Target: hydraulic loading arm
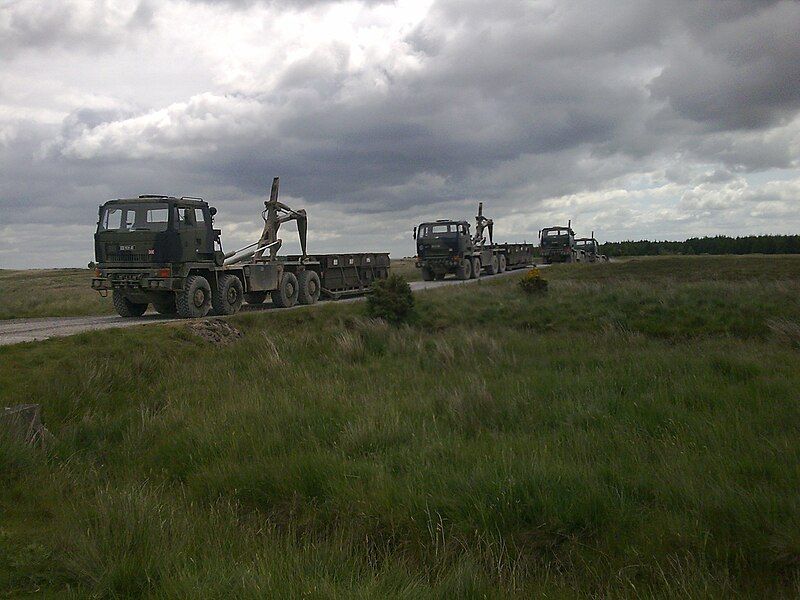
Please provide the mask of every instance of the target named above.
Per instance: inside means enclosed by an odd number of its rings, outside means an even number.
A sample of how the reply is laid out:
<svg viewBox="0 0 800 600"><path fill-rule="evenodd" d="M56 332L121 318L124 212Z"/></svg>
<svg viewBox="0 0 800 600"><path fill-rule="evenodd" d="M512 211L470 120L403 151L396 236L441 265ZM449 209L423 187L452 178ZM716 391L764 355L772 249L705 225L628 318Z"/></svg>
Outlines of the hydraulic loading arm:
<svg viewBox="0 0 800 600"><path fill-rule="evenodd" d="M483 216L483 206L482 202L479 202L478 213L476 217L476 227L475 234L472 241L477 245L482 245L485 241L484 230L487 230L490 244L493 244L493 220Z"/></svg>
<svg viewBox="0 0 800 600"><path fill-rule="evenodd" d="M274 177L269 200L265 202L265 208L261 215L265 223L261 237L257 245L260 249L256 254L256 259L262 259L267 245L270 253L269 260L275 259L282 242L277 236L281 224L294 220L297 224L302 256L306 258L307 222L307 215L304 209L296 211L278 201L279 183L279 177Z"/></svg>

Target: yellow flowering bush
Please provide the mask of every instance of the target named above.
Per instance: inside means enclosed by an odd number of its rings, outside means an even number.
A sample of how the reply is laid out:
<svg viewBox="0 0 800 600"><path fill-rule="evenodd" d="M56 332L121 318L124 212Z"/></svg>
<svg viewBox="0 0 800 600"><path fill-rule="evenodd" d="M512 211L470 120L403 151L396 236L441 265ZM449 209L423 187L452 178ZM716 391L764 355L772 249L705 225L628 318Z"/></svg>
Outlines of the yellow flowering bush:
<svg viewBox="0 0 800 600"><path fill-rule="evenodd" d="M545 293L547 290L548 284L546 279L542 278L540 270L538 268L534 267L527 272L519 282L520 289L529 294Z"/></svg>

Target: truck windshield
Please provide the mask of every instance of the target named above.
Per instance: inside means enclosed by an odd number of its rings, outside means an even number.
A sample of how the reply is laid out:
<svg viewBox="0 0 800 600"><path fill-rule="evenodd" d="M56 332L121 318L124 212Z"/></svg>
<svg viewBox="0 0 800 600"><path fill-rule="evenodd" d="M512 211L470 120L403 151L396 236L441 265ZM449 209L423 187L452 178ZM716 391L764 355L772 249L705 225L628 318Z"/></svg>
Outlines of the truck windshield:
<svg viewBox="0 0 800 600"><path fill-rule="evenodd" d="M570 233L567 229L554 229L547 231L543 231L543 238L550 238L565 237Z"/></svg>
<svg viewBox="0 0 800 600"><path fill-rule="evenodd" d="M166 203L149 203L145 204L123 204L104 207L99 226L99 231L115 231L120 232L143 231L164 231L168 229L169 215L169 209Z"/></svg>
<svg viewBox="0 0 800 600"><path fill-rule="evenodd" d="M455 223L450 223L448 224L424 224L419 227L420 232L419 237L445 237L456 236L459 231L459 224Z"/></svg>

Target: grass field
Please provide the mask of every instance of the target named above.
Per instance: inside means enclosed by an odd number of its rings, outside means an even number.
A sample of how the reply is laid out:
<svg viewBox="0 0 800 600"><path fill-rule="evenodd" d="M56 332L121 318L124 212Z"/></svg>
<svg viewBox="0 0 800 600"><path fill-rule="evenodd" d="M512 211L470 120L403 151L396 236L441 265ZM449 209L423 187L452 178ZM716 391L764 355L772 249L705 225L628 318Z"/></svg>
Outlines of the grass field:
<svg viewBox="0 0 800 600"><path fill-rule="evenodd" d="M90 288L93 271L86 269L0 270L0 319L31 318L59 316L78 316L116 314L110 298L103 298ZM421 279L419 272L414 266L413 260L400 259L391 261L392 272L400 273L410 281Z"/></svg>
<svg viewBox="0 0 800 600"><path fill-rule="evenodd" d="M545 272L551 287L547 297L524 297L513 277L419 293L415 323L397 328L365 318L363 303L270 314L245 313L230 320L246 334L240 341L218 348L193 335L182 323L101 332L0 349L0 388L5 403L40 402L55 442L45 453L0 442L0 593L10 597L277 598L306 596L351 598L572 597L798 597L800 581L800 256L638 259L619 264L555 266Z"/></svg>
<svg viewBox="0 0 800 600"><path fill-rule="evenodd" d="M94 273L88 269L39 269L35 270L0 270L0 319L48 317L53 316L75 316L109 314L115 314L110 299L102 299L97 292L91 289L91 279Z"/></svg>

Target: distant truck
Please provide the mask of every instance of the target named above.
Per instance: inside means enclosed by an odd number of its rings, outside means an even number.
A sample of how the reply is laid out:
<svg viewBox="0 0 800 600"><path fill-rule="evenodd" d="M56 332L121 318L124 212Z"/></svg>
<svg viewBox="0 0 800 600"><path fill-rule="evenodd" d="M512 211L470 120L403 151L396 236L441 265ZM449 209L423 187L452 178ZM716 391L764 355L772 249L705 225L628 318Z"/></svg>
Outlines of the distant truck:
<svg viewBox="0 0 800 600"><path fill-rule="evenodd" d="M221 231L212 225L216 209L200 198L145 195L134 198L113 200L101 205L95 240L96 271L91 286L105 296L110 290L116 311L123 317L142 316L151 303L157 312L187 318L203 317L211 311L219 315L235 314L245 302L259 305L269 296L276 307L290 307L296 304L313 304L323 295L330 297L367 293L373 280L387 278L389 269L389 253L331 254L308 256L306 252L307 217L304 210L295 211L278 201L279 180L276 176L262 214L264 229L259 241L227 254L222 251ZM297 222L301 255L277 256L282 242L276 235L281 224L293 220Z"/></svg>
<svg viewBox="0 0 800 600"><path fill-rule="evenodd" d="M571 263L582 262L586 259L584 249L576 246L576 241L574 232L571 227L571 219L566 227L558 226L545 228L540 231L540 254L542 259L545 264L559 263Z"/></svg>
<svg viewBox="0 0 800 600"><path fill-rule="evenodd" d="M533 244L494 244L492 239L493 221L483 216L482 203L479 203L475 236L471 235L469 222L443 219L431 222L425 222L414 228L413 236L417 247L417 253L415 266L421 270L422 277L425 281L440 280L451 274L462 280L479 277L481 273L492 275L511 269L524 267L532 263L534 248ZM483 232L488 232L488 245Z"/></svg>
<svg viewBox="0 0 800 600"><path fill-rule="evenodd" d="M590 238L579 238L575 239L575 246L579 251L583 251L586 262L592 263L603 262L608 262L609 260L608 256L601 254L599 244L594 237L594 232L592 231Z"/></svg>

